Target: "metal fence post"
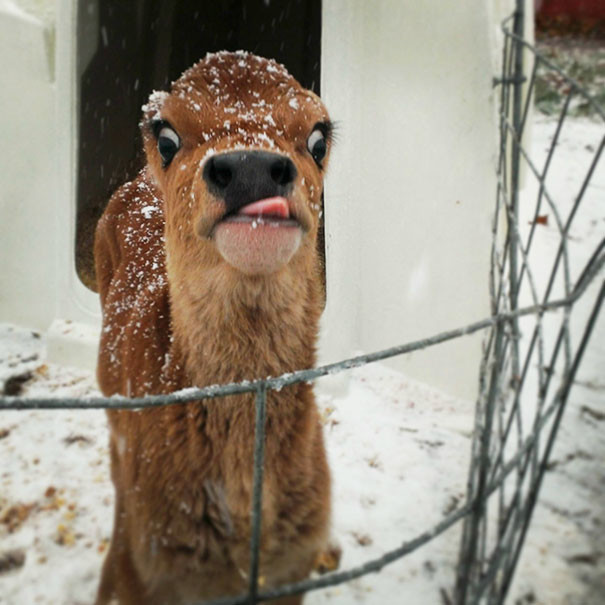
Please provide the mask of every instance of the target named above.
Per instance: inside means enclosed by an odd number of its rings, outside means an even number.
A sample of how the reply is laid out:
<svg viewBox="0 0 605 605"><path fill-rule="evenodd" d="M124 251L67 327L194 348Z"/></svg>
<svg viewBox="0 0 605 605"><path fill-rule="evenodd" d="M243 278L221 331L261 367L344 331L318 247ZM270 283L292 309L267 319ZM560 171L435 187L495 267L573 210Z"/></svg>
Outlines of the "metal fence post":
<svg viewBox="0 0 605 605"><path fill-rule="evenodd" d="M516 8L514 16L513 31L517 38L512 40L512 48L514 60L513 75L513 96L512 119L513 129L517 136L511 137L511 177L510 189L511 209L509 221L508 236L510 243L509 251L510 263L509 279L510 289L509 301L511 310L515 311L518 307L518 298L519 290L518 279L519 275L518 266L518 249L519 245L517 229L519 213L520 166L522 138L522 99L524 79L523 68L523 61L524 49L521 41L524 32L525 0L516 0ZM520 373L519 354L519 320L515 318L511 321L512 335L512 346L513 380L516 381Z"/></svg>

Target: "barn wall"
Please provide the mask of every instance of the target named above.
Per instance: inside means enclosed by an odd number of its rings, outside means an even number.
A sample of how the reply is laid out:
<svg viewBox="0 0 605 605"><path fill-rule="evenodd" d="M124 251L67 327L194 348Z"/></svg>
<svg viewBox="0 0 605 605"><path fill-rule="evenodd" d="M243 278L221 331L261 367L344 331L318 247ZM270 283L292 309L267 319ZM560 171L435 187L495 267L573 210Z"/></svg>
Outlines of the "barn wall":
<svg viewBox="0 0 605 605"><path fill-rule="evenodd" d="M56 171L54 116L54 101L53 44L50 32L43 20L22 11L19 6L6 2L0 2L0 56L2 60L2 85L0 95L0 114L2 118L3 157L0 163L0 240L2 244L0 271L0 320L13 322L45 330L53 317L52 293L56 287L54 250L55 220L53 195Z"/></svg>
<svg viewBox="0 0 605 605"><path fill-rule="evenodd" d="M500 19L512 9L511 2L479 3L467 0L445 6L437 0L413 3L388 0L370 4L361 0L333 0L324 4L322 95L340 128L326 193L326 224L328 236L328 306L324 321L326 329L321 350L326 360L334 360L358 350L367 352L418 339L464 325L489 315L488 282L491 216L495 194L496 126L492 77L498 72ZM482 338L480 334L391 361L393 366L409 375L464 397L475 396ZM351 309L348 301L358 301Z"/></svg>

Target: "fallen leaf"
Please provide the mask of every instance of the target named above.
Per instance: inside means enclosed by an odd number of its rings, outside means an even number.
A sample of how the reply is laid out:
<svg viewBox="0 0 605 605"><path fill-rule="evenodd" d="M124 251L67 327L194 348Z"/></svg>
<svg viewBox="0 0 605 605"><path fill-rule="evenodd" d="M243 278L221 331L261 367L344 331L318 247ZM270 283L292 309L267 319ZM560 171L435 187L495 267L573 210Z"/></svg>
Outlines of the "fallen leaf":
<svg viewBox="0 0 605 605"><path fill-rule="evenodd" d="M89 437L83 435L71 434L62 440L67 446L77 443L87 444L88 445L93 443L93 440Z"/></svg>
<svg viewBox="0 0 605 605"><path fill-rule="evenodd" d="M9 533L13 533L15 531L26 521L35 505L33 504L17 504L9 507L0 512L0 524L5 525L7 528Z"/></svg>
<svg viewBox="0 0 605 605"><path fill-rule="evenodd" d="M375 455L370 458L366 458L366 461L371 468L375 468L378 469L382 468L382 464L380 462L378 458L378 455Z"/></svg>
<svg viewBox="0 0 605 605"><path fill-rule="evenodd" d="M601 557L601 553L583 553L581 554L577 554L567 559L568 563L575 563L591 565L596 565Z"/></svg>
<svg viewBox="0 0 605 605"><path fill-rule="evenodd" d="M342 550L338 545L332 544L328 546L328 548L320 553L317 558L313 567L314 570L321 574L324 574L331 571L335 571L339 567L342 554Z"/></svg>
<svg viewBox="0 0 605 605"><path fill-rule="evenodd" d="M49 370L47 365L45 364L41 364L43 365L38 366L35 371L36 373L37 374L43 377L48 377Z"/></svg>
<svg viewBox="0 0 605 605"><path fill-rule="evenodd" d="M97 552L101 554L102 553L106 550L109 544L109 540L108 539L104 539L99 544L97 548Z"/></svg>
<svg viewBox="0 0 605 605"><path fill-rule="evenodd" d="M605 413L590 407L586 405L581 406L581 413L585 414L593 418L594 420L601 421L605 420Z"/></svg>
<svg viewBox="0 0 605 605"><path fill-rule="evenodd" d="M45 511L58 510L65 504L65 500L61 497L57 495L55 495L49 498L49 502L41 506L41 510Z"/></svg>
<svg viewBox="0 0 605 605"><path fill-rule="evenodd" d="M57 535L55 539L55 542L60 545L67 546L72 546L75 542L75 536L73 532L70 528L63 524L59 524L57 527Z"/></svg>
<svg viewBox="0 0 605 605"><path fill-rule="evenodd" d="M9 377L5 382L3 389L2 394L8 396L17 396L21 394L23 390L23 386L32 378L32 373L29 371L21 374Z"/></svg>
<svg viewBox="0 0 605 605"><path fill-rule="evenodd" d="M333 407L327 406L329 407L324 408L320 413L320 419L321 423L325 425L325 424L329 423L330 417L334 411Z"/></svg>
<svg viewBox="0 0 605 605"><path fill-rule="evenodd" d="M20 550L16 550L6 551L0 554L0 574L8 572L19 568L23 566L25 562L25 551L18 549Z"/></svg>
<svg viewBox="0 0 605 605"><path fill-rule="evenodd" d="M372 544L373 543L373 539L368 534L364 534L356 532L352 532L352 534L355 539L360 546L368 546Z"/></svg>

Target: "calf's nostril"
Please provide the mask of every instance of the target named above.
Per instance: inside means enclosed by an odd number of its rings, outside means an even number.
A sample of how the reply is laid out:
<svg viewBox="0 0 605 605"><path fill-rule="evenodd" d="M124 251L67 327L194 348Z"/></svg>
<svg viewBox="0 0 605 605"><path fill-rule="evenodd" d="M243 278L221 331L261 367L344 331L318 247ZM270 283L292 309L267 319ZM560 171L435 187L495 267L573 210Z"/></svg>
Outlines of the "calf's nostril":
<svg viewBox="0 0 605 605"><path fill-rule="evenodd" d="M295 169L293 164L288 158L278 158L271 164L270 171L271 177L276 184L284 186L294 181L295 175Z"/></svg>
<svg viewBox="0 0 605 605"><path fill-rule="evenodd" d="M210 182L222 189L226 188L230 183L233 177L233 173L229 161L227 161L223 158L217 157L210 160L207 173Z"/></svg>

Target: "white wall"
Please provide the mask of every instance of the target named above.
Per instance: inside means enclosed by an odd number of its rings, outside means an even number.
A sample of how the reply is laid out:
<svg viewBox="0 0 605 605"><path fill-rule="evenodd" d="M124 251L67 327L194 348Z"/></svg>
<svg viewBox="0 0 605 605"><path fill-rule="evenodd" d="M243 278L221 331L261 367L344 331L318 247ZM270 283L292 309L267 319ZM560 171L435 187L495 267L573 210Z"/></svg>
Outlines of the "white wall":
<svg viewBox="0 0 605 605"><path fill-rule="evenodd" d="M495 194L496 126L492 82L498 57L497 32L502 15L508 12L504 2L484 3L468 0L449 3L431 0L420 2L345 0L329 0L324 3L322 95L334 119L339 123L340 140L334 152L326 192L326 224L328 232L328 298L321 351L324 361L334 361L357 350L367 352L418 339L489 316L488 282L491 217ZM391 364L412 376L460 396L473 398L476 392L481 340L480 334L396 359Z"/></svg>
<svg viewBox="0 0 605 605"><path fill-rule="evenodd" d="M94 368L101 312L98 297L84 287L76 276L74 259L75 213L76 129L77 125L74 38L76 0L0 0L0 73L2 84L0 88L0 111L3 135L3 160L0 164L0 321L8 321L48 332L49 355L51 360Z"/></svg>
<svg viewBox="0 0 605 605"><path fill-rule="evenodd" d="M16 6L22 11L40 21L46 26L52 28L55 24L57 1L55 0L4 0L4 4L12 4Z"/></svg>
<svg viewBox="0 0 605 605"><path fill-rule="evenodd" d="M42 21L21 11L17 6L5 0L0 0L0 71L2 83L0 87L0 115L2 119L2 161L0 165L0 231L1 251L0 274L0 319L45 330L55 313L51 294L56 289L54 249L55 227L55 162L56 144L52 37Z"/></svg>

